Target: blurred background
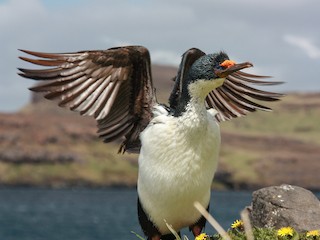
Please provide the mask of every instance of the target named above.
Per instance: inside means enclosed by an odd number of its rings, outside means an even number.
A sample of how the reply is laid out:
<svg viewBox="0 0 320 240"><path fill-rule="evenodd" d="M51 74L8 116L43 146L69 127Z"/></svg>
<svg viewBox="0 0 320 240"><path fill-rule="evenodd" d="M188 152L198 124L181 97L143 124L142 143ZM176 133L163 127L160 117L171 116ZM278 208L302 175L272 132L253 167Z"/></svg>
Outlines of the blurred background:
<svg viewBox="0 0 320 240"><path fill-rule="evenodd" d="M238 62L251 61L255 66L247 71L257 74L273 76L274 81L285 81L282 85L264 88L286 94L282 101L270 104L274 111L270 113L261 112L250 114L246 117L221 124L222 136L222 145L219 169L214 180L211 212L226 229L238 217L241 209L250 204L252 191L262 187L287 183L308 188L319 196L320 184L320 86L319 81L320 47L320 32L316 23L320 22L320 2L316 0L255 1L251 0L234 1L200 0L153 1L139 0L114 1L104 0L0 0L0 187L0 239L15 240L30 239L138 239L130 231L142 234L137 223L136 202L137 156L133 154L118 155L118 143L104 144L97 138L95 121L61 109L26 90L35 83L17 76L17 67L28 68L33 67L17 58L25 55L17 49L24 49L46 52L69 52L102 49L126 45L143 45L151 51L153 77L160 101L166 102L173 83L171 79L175 76L181 55L189 48L196 47L208 53L222 50L227 52L230 58ZM214 231L208 226L207 233Z"/></svg>

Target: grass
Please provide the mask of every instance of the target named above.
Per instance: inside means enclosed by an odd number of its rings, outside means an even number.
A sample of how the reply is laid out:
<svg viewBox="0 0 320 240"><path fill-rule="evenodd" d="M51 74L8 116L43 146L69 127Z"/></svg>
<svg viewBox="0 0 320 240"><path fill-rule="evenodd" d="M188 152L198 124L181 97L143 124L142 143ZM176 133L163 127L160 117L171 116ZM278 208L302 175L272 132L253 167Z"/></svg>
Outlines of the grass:
<svg viewBox="0 0 320 240"><path fill-rule="evenodd" d="M278 239L277 236L276 231L272 229L262 228L253 228L253 233L254 239L259 240L274 240ZM245 240L247 239L246 235L244 231L228 230L227 232L231 239L234 240ZM214 235L209 237L208 239L217 240L223 240L222 236L218 234L216 234Z"/></svg>
<svg viewBox="0 0 320 240"><path fill-rule="evenodd" d="M127 185L129 186L136 181L136 175L137 171L136 168L127 166L125 162L117 164L111 168L109 167L110 161L89 160L84 163L50 164L27 164L29 163L18 164L0 163L1 182L8 185L27 185L38 186L61 187L76 186L74 185L95 186Z"/></svg>
<svg viewBox="0 0 320 240"><path fill-rule="evenodd" d="M231 149L231 148L227 146L223 146L220 153L220 158L222 162L227 163L227 167L228 169L232 174L232 181L237 182L243 181L248 183L252 183L257 181L259 177L255 171L252 171L253 165L255 161L259 158L259 154L254 152L255 151L250 152L240 149Z"/></svg>
<svg viewBox="0 0 320 240"><path fill-rule="evenodd" d="M261 180L257 176L261 170L262 163L267 167L277 162L276 159L282 159L289 162L289 159L297 155L301 159L308 157L308 150L304 150L303 155L300 150L309 148L320 149L320 126L319 122L320 116L320 95L288 94L282 101L269 104L274 110L271 112L264 112L258 111L254 113L249 113L248 116L221 123L222 138L222 142L220 158L220 167L230 173L235 184L246 183L257 186ZM225 135L230 136L224 140ZM246 144L245 137L249 140ZM233 139L238 138L237 142ZM230 140L234 141L230 143Z"/></svg>
<svg viewBox="0 0 320 240"><path fill-rule="evenodd" d="M293 236L288 235L284 236L279 236L278 233L279 230L271 228L258 228L254 227L253 229L252 227L253 238L256 240L320 240L320 235L308 235L308 232L304 232L300 233L294 232ZM244 231L230 229L225 233L227 233L229 238L232 240L247 240L246 232ZM194 238L197 240L226 240L226 238L222 237L219 233L210 236L206 236L205 238ZM131 233L135 234L138 239L142 239L143 240L144 238L133 232ZM185 237L181 238L184 240L192 240Z"/></svg>
<svg viewBox="0 0 320 240"><path fill-rule="evenodd" d="M269 135L280 134L283 136L304 140L310 140L315 141L320 144L319 134L320 136L320 126L318 122L320 115L320 98L311 102L303 98L300 99L296 96L289 95L280 102L276 102L270 105L274 109L272 113L259 111L252 114L249 113L247 117L232 120L221 124L221 129L228 132L235 132L243 134L254 134L262 135L260 134ZM303 107L302 103L306 104Z"/></svg>
<svg viewBox="0 0 320 240"><path fill-rule="evenodd" d="M76 145L72 148L73 152L81 156L80 160L73 162L60 164L50 163L43 163L39 164L27 163L14 164L5 162L0 162L0 179L2 184L9 185L21 185L57 187L82 186L94 186L98 187L102 186L123 185L131 186L135 184L137 176L137 165L132 164L130 160L124 159L122 155L112 154L106 151L106 145L97 140L87 145ZM56 147L58 146L46 146L48 150L54 152L61 151L63 150Z"/></svg>
<svg viewBox="0 0 320 240"><path fill-rule="evenodd" d="M252 230L253 232L253 236L255 240L320 240L320 235L308 235L308 232L304 232L300 233L294 231L293 236L289 235L279 236L278 231L280 230L269 228L258 228L254 227ZM247 238L245 232L246 231L228 230L227 232L231 239L234 240L246 240ZM214 234L216 235L210 236L206 239L215 240L223 240L222 236L218 234Z"/></svg>

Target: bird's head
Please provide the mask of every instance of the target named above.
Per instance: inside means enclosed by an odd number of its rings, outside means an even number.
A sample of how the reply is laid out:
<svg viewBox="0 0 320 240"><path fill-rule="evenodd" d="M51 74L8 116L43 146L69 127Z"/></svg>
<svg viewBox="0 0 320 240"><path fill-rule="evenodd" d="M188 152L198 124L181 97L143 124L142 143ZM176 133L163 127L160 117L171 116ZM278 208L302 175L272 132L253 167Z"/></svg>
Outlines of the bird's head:
<svg viewBox="0 0 320 240"><path fill-rule="evenodd" d="M230 74L245 68L254 66L249 62L240 63L238 64L233 61L229 59L228 55L224 52L220 52L218 53L210 54L202 56L196 61L194 63L190 69L189 74L189 81L192 82L199 80L211 81L219 79L224 79Z"/></svg>
<svg viewBox="0 0 320 240"><path fill-rule="evenodd" d="M239 70L253 66L251 63L247 62L237 64L233 61L229 59L228 55L224 52L217 53L205 55L194 62L189 71L188 76L188 86L189 94L194 95L204 95L200 97L205 97L209 92L218 87L222 85L227 76Z"/></svg>

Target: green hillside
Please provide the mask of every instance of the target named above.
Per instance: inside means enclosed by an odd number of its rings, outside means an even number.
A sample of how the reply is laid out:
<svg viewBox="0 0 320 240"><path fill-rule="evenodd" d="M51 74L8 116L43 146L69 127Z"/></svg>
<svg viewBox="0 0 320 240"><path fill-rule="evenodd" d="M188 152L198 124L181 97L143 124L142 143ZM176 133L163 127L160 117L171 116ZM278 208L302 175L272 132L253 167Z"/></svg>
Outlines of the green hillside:
<svg viewBox="0 0 320 240"><path fill-rule="evenodd" d="M274 112L257 112L246 117L227 122L221 124L223 135L223 140L221 156L222 165L231 173L232 182L238 182L239 186L248 184L257 185L266 185L286 183L290 183L300 185L311 188L320 188L320 180L317 173L320 168L320 126L319 122L320 116L320 94L306 94L288 93L282 101L271 104Z"/></svg>

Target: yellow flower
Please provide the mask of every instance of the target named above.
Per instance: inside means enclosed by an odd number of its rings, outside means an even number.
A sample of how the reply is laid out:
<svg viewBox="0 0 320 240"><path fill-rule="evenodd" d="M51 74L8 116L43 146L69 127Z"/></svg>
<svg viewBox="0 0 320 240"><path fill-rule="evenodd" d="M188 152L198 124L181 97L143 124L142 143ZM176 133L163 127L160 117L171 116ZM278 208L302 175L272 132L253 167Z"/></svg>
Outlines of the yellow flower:
<svg viewBox="0 0 320 240"><path fill-rule="evenodd" d="M232 229L241 228L243 227L243 221L241 220L235 220L233 224L231 226Z"/></svg>
<svg viewBox="0 0 320 240"><path fill-rule="evenodd" d="M284 228L280 228L277 232L277 235L282 237L289 236L293 236L294 232L293 228L289 227L282 227Z"/></svg>
<svg viewBox="0 0 320 240"><path fill-rule="evenodd" d="M205 233L203 233L199 235L194 239L197 240L206 240L207 238L207 234Z"/></svg>
<svg viewBox="0 0 320 240"><path fill-rule="evenodd" d="M320 236L320 230L310 230L312 231L308 231L306 234L307 237L313 237Z"/></svg>

